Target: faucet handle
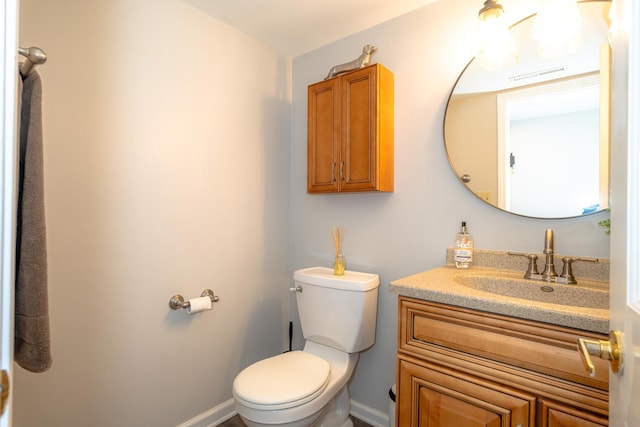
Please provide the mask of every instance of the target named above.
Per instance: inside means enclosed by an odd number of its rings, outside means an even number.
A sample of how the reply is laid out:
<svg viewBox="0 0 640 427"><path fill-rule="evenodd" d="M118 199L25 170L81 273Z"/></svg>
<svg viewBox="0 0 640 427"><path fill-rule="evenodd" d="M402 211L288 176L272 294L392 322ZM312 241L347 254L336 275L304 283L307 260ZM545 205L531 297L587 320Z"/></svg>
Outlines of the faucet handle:
<svg viewBox="0 0 640 427"><path fill-rule="evenodd" d="M563 264L562 273L556 279L556 283L560 282L564 284L576 284L577 282L573 274L572 269L572 262L575 260L567 256L562 258Z"/></svg>
<svg viewBox="0 0 640 427"><path fill-rule="evenodd" d="M527 270L524 276L525 279L530 279L534 278L534 275L539 275L537 264L537 260L538 256L535 254L531 254L515 252L508 252L508 255L518 256L522 256L528 258L529 262Z"/></svg>
<svg viewBox="0 0 640 427"><path fill-rule="evenodd" d="M560 276L556 277L556 283L569 284L576 284L577 282L573 274L572 269L572 262L591 262L596 263L600 260L596 258L580 258L562 257L563 267L562 272Z"/></svg>

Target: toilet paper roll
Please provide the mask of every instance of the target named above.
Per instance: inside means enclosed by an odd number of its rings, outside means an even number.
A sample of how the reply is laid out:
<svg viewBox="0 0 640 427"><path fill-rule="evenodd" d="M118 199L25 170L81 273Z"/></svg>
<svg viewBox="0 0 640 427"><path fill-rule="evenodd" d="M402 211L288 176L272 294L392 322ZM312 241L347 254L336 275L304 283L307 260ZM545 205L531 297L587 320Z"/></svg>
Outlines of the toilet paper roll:
<svg viewBox="0 0 640 427"><path fill-rule="evenodd" d="M188 300L190 305L187 309L188 314L192 314L211 309L212 307L212 303L211 299L207 296L201 297L190 299Z"/></svg>

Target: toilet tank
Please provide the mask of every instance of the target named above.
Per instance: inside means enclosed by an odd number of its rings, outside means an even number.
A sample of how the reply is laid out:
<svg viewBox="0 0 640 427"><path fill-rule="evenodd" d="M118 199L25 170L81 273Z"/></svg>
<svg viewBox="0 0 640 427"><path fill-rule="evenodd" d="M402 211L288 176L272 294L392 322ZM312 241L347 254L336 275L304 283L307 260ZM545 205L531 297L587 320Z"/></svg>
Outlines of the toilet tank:
<svg viewBox="0 0 640 427"><path fill-rule="evenodd" d="M372 346L375 340L379 278L377 274L348 271L342 276L335 276L332 268L314 267L294 271L295 286L302 288L296 294L297 305L301 323L301 328L305 339L332 347L348 353L355 353Z"/></svg>

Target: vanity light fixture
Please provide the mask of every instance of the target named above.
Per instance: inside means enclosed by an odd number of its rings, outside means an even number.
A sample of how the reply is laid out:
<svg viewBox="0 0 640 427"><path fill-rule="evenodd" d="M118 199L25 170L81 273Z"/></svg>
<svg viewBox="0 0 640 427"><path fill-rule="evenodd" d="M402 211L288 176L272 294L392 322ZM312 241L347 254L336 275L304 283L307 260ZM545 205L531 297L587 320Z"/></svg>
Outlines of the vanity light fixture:
<svg viewBox="0 0 640 427"><path fill-rule="evenodd" d="M542 58L553 58L562 56L572 54L578 51L582 45L582 22L577 2L577 0L540 0L540 5L534 21L531 37L538 42L537 51L537 55Z"/></svg>
<svg viewBox="0 0 640 427"><path fill-rule="evenodd" d="M503 15L504 9L499 0L486 0L482 8L478 14L478 20L475 37L475 45L473 51L474 56L478 59L480 65L483 69L490 70L499 70L516 64L519 58L516 46Z"/></svg>

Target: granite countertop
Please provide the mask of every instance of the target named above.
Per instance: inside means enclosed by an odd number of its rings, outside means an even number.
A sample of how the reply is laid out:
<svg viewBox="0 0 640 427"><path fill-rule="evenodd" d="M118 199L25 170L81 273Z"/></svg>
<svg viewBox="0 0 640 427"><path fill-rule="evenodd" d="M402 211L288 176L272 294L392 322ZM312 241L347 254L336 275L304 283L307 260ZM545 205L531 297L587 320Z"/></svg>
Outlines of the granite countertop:
<svg viewBox="0 0 640 427"><path fill-rule="evenodd" d="M523 271L489 268L485 266L473 266L468 269L458 269L450 264L410 276L392 281L389 286L389 291L400 295L467 308L537 321L589 331L607 334L609 330L609 318L608 299L609 289L608 282L586 278L578 278L578 285L565 285L552 283L529 281L522 282ZM502 295L462 284L469 279L487 277L518 281L539 291L539 286L550 285L558 290L557 295L561 292L580 292L581 288L588 290L590 297L598 300L597 308L553 303L553 296L548 297L544 295L536 300ZM590 305L593 301L588 300L586 305Z"/></svg>

